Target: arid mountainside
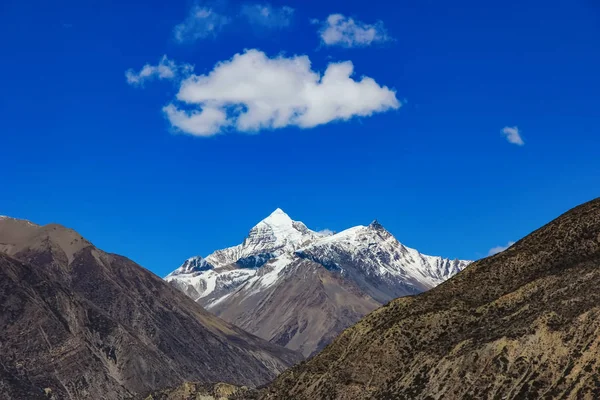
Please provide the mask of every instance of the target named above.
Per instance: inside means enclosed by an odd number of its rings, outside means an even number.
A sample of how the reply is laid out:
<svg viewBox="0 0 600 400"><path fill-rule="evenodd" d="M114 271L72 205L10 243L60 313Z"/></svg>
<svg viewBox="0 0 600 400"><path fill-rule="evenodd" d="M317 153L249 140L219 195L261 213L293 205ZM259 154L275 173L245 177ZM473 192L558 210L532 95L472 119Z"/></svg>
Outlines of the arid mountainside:
<svg viewBox="0 0 600 400"><path fill-rule="evenodd" d="M255 390L244 387L240 387L228 384L220 383L212 385L191 382L187 382L176 387L163 389L152 393L139 400L247 400L256 399L259 393Z"/></svg>
<svg viewBox="0 0 600 400"><path fill-rule="evenodd" d="M524 238L502 253L476 262L450 280L423 294L398 299L375 311L344 332L315 357L286 371L261 395L263 399L540 399L598 399L600 393L600 198L572 210Z"/></svg>
<svg viewBox="0 0 600 400"><path fill-rule="evenodd" d="M298 351L309 356L329 343L342 331L352 325L362 317L380 306L375 300L360 291L353 283L326 269L314 262L296 257L291 260L278 258L266 263L258 273L265 275L273 274L279 262L285 262L285 267L278 271L277 284L260 287L264 278L233 293L212 307L210 311L246 330L273 343Z"/></svg>
<svg viewBox="0 0 600 400"><path fill-rule="evenodd" d="M357 226L335 234L312 231L301 222L292 220L282 209L278 209L251 229L244 241L239 245L214 252L205 258L195 257L188 259L165 279L216 315L262 338L309 356L320 350L345 329L376 308L396 297L420 293L437 285L465 268L470 262L424 255L403 245L376 221L367 226Z"/></svg>
<svg viewBox="0 0 600 400"><path fill-rule="evenodd" d="M251 386L264 384L299 359L300 355L255 337L203 310L198 304L151 273L124 257L103 252L72 230L56 225L40 226L24 221L0 216L0 340L0 398L21 399L50 398L59 399L122 399L135 397L160 388L178 385L185 381L222 382Z"/></svg>

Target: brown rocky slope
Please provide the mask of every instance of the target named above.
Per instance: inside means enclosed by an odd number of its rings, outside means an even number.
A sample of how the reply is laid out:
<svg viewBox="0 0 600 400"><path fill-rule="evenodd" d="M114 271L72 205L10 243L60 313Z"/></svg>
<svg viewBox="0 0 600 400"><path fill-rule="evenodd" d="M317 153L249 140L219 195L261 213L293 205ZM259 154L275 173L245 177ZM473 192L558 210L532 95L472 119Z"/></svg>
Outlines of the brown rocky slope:
<svg viewBox="0 0 600 400"><path fill-rule="evenodd" d="M263 384L300 359L300 355L260 339L208 313L192 300L153 274L124 257L103 252L75 232L58 225L40 226L24 221L0 216L0 399L32 399L39 398L72 399L121 399L134 397L163 387L176 386L185 381L222 382L251 386Z"/></svg>
<svg viewBox="0 0 600 400"><path fill-rule="evenodd" d="M600 198L572 210L524 238L502 253L476 262L455 277L424 294L397 299L372 313L344 332L319 354L282 374L262 394L263 399L534 399L542 398L600 399Z"/></svg>
<svg viewBox="0 0 600 400"><path fill-rule="evenodd" d="M306 357L321 349L341 332L352 325L362 317L382 305L363 293L350 281L330 272L320 265L309 260L297 258L280 274L277 284L262 290L254 290L253 286L237 291L210 309L211 312L245 330L271 342L302 353ZM268 264L261 269L265 271L271 268Z"/></svg>

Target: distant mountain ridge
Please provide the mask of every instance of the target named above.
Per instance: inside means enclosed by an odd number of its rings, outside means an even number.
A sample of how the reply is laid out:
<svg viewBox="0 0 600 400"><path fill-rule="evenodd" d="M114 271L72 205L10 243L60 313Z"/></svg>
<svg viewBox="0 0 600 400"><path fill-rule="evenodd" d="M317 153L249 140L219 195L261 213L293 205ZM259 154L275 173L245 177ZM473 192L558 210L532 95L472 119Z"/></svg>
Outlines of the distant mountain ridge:
<svg viewBox="0 0 600 400"><path fill-rule="evenodd" d="M471 261L453 260L424 255L401 244L376 221L367 226L359 226L334 234L325 234L313 231L301 222L292 220L283 210L278 209L253 227L241 245L216 251L205 258L199 256L190 258L165 278L169 282L215 314L265 339L301 352L307 356L322 348L336 335L372 310L396 297L417 294L434 287L465 268Z"/></svg>

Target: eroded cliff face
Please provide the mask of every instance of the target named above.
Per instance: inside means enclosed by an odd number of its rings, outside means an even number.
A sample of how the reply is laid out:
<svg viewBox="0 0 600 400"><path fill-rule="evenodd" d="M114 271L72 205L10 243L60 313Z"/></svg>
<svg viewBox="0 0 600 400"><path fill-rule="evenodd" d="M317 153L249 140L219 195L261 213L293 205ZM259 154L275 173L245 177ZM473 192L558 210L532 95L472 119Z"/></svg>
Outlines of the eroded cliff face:
<svg viewBox="0 0 600 400"><path fill-rule="evenodd" d="M596 199L570 211L526 237L502 253L476 262L450 280L421 295L397 299L370 314L354 326L343 332L334 342L313 358L283 373L261 396L265 399L488 399L546 398L593 399L600 397L600 269L600 200Z"/></svg>

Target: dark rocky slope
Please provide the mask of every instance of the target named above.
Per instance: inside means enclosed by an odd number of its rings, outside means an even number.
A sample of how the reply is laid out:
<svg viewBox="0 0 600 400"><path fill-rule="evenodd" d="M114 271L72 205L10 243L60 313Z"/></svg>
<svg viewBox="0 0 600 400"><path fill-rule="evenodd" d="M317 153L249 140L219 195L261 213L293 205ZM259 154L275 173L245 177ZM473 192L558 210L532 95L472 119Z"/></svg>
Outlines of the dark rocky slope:
<svg viewBox="0 0 600 400"><path fill-rule="evenodd" d="M264 399L534 399L542 398L600 399L600 198L570 211L518 242L503 253L478 261L450 280L421 295L397 299L372 313L344 332L330 345L312 359L288 370L261 394Z"/></svg>
<svg viewBox="0 0 600 400"><path fill-rule="evenodd" d="M288 366L299 360L299 355L253 336L205 311L195 302L156 276L126 258L99 250L75 232L58 225L39 226L23 221L2 217L0 225L0 398L29 399L52 397L58 399L124 399L164 387L180 385L183 381L228 382L239 385L255 386L269 381Z"/></svg>

